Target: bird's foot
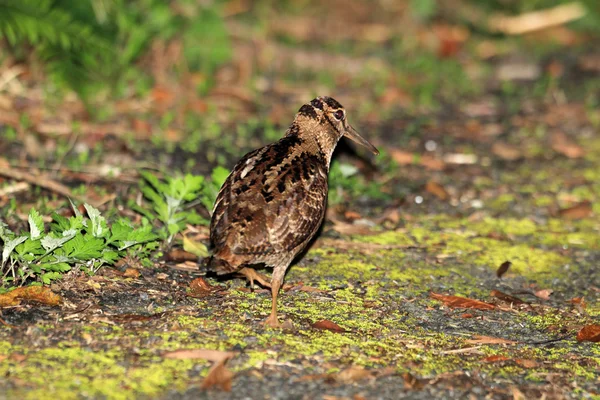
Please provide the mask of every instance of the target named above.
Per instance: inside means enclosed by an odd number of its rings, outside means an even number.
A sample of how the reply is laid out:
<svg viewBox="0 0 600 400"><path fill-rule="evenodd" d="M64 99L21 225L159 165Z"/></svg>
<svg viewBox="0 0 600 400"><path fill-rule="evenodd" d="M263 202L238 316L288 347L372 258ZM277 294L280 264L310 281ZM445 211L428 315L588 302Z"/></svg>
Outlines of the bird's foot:
<svg viewBox="0 0 600 400"><path fill-rule="evenodd" d="M262 324L269 327L277 329L283 328L283 324L280 323L278 319L277 314L271 314Z"/></svg>
<svg viewBox="0 0 600 400"><path fill-rule="evenodd" d="M245 267L238 271L238 272L244 276L250 283L251 288L254 289L254 281L258 282L263 287L271 288L271 283L269 282L269 278L259 273L251 268Z"/></svg>

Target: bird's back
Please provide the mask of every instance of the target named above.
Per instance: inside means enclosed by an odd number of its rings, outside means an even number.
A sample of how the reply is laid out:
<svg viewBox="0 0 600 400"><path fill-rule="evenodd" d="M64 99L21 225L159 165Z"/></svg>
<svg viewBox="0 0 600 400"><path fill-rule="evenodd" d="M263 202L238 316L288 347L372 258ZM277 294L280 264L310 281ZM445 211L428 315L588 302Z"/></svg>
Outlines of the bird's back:
<svg viewBox="0 0 600 400"><path fill-rule="evenodd" d="M307 244L317 231L324 217L327 199L327 163L324 157L297 136L289 135L277 142L249 153L238 162L222 187L216 201L211 222L210 232L214 255L221 262L213 262L213 268L218 273L227 273L232 272L243 264L264 262L270 265L279 258L292 258Z"/></svg>

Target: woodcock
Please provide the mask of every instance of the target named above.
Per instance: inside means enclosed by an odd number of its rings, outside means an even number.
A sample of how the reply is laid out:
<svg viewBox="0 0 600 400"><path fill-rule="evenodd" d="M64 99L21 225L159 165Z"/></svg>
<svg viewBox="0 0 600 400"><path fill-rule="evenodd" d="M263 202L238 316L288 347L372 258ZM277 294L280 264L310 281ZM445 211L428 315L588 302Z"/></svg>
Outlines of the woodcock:
<svg viewBox="0 0 600 400"><path fill-rule="evenodd" d="M327 203L329 166L333 152L340 138L344 136L367 148L375 154L379 153L375 147L357 133L347 121L345 108L332 97L319 97L302 106L282 139L245 155L235 166L218 193L211 220L210 237L213 254L207 263L208 270L221 274L240 273L248 279L251 285L256 281L272 290L272 311L265 323L273 327L280 327L277 316L277 297L287 269L294 259L307 245L317 232L324 218ZM263 276L247 266L261 263L274 268L270 284Z"/></svg>

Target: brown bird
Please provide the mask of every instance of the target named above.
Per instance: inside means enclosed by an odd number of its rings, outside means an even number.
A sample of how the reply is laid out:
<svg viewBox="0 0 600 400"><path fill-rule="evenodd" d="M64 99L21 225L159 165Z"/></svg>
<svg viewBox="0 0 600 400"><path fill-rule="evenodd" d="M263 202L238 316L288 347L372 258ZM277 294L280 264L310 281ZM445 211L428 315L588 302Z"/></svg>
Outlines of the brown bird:
<svg viewBox="0 0 600 400"><path fill-rule="evenodd" d="M294 259L307 245L317 232L324 218L327 202L329 168L332 154L340 138L344 135L378 155L378 150L354 130L347 121L345 108L332 97L318 97L300 108L284 137L278 141L246 154L235 166L218 193L213 211L210 228L210 238L213 254L207 265L208 269L218 274L240 273L247 278L251 285L256 281L272 290L272 311L265 323L273 327L280 327L277 316L277 298L286 270ZM261 263L274 268L270 284L266 278L247 266Z"/></svg>

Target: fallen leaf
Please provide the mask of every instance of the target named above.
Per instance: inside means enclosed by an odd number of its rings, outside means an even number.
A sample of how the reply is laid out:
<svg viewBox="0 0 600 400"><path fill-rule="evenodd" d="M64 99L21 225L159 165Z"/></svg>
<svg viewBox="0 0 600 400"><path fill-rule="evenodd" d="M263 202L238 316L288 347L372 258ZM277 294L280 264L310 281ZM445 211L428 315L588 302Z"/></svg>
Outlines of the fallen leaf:
<svg viewBox="0 0 600 400"><path fill-rule="evenodd" d="M365 225L353 223L349 223L336 219L332 219L333 225L333 229L337 232L341 234L348 235L368 235L373 233L370 227Z"/></svg>
<svg viewBox="0 0 600 400"><path fill-rule="evenodd" d="M401 217L400 210L396 207L392 207L394 208L389 208L384 211L382 215L376 222L379 224L384 222L387 221L391 222L393 224L398 224L400 221L400 215Z"/></svg>
<svg viewBox="0 0 600 400"><path fill-rule="evenodd" d="M567 135L560 131L556 131L551 135L550 142L552 149L559 153L564 155L570 158L582 158L585 154L585 150L580 146L574 142Z"/></svg>
<svg viewBox="0 0 600 400"><path fill-rule="evenodd" d="M510 340L499 338L480 335L475 335L474 334L473 339L470 339L466 340L466 343L473 344L515 344L518 342Z"/></svg>
<svg viewBox="0 0 600 400"><path fill-rule="evenodd" d="M518 298L508 294L502 292L497 290L492 290L490 294L491 294L491 296L495 297L507 303L516 304L514 305L526 304L524 301Z"/></svg>
<svg viewBox="0 0 600 400"><path fill-rule="evenodd" d="M362 367L358 366L351 366L338 373L333 377L335 381L342 383L351 383L359 381L365 379L373 377L372 373Z"/></svg>
<svg viewBox="0 0 600 400"><path fill-rule="evenodd" d="M27 300L39 302L43 304L55 306L59 304L62 300L62 299L59 295L54 293L50 288L43 286L29 286L27 287L19 287L7 293L0 294L0 307L14 306L20 304L21 300Z"/></svg>
<svg viewBox="0 0 600 400"><path fill-rule="evenodd" d="M504 160L510 161L514 161L523 157L522 153L521 148L501 141L496 141L492 146L491 150L493 154L499 157Z"/></svg>
<svg viewBox="0 0 600 400"><path fill-rule="evenodd" d="M425 186L425 190L439 199L443 201L444 201L450 198L449 194L443 186L438 183L434 181L428 181L426 185Z"/></svg>
<svg viewBox="0 0 600 400"><path fill-rule="evenodd" d="M140 275L140 273L138 269L134 268L127 268L124 273L123 276L125 277L134 278L138 278Z"/></svg>
<svg viewBox="0 0 600 400"><path fill-rule="evenodd" d="M578 306L583 309L585 309L587 305L587 304L585 301L584 297L577 297L569 300L569 303L574 304Z"/></svg>
<svg viewBox="0 0 600 400"><path fill-rule="evenodd" d="M191 239L184 235L183 238L183 246L184 250L195 255L199 257L208 257L209 253L207 248L205 244L199 241L195 241Z"/></svg>
<svg viewBox="0 0 600 400"><path fill-rule="evenodd" d="M207 375L203 381L201 385L201 389L208 389L219 386L223 390L228 392L231 391L232 381L234 374L229 370L225 366L226 359L215 363L210 369Z"/></svg>
<svg viewBox="0 0 600 400"><path fill-rule="evenodd" d="M433 170L443 170L445 167L445 162L428 155L422 155L413 153L398 149L390 149L389 153L393 160L400 165L409 165L413 164L417 165L421 165L428 169Z"/></svg>
<svg viewBox="0 0 600 400"><path fill-rule="evenodd" d="M164 358L175 359L201 359L217 363L226 361L234 357L237 353L232 352L208 349L181 349L163 353L162 356Z"/></svg>
<svg viewBox="0 0 600 400"><path fill-rule="evenodd" d="M512 398L514 400L525 400L526 398L524 394L515 386L513 386L512 388L511 386Z"/></svg>
<svg viewBox="0 0 600 400"><path fill-rule="evenodd" d="M190 282L189 289L190 289L187 295L194 298L203 298L208 296L212 294L215 290L215 288L209 284L201 277L195 279Z"/></svg>
<svg viewBox="0 0 600 400"><path fill-rule="evenodd" d="M553 292L553 290L551 289L541 289L543 290L539 290L534 293L536 297L537 297L544 300L549 300L550 296Z"/></svg>
<svg viewBox="0 0 600 400"><path fill-rule="evenodd" d="M179 248L174 248L165 254L165 259L168 261L181 262L188 261L197 262L199 257L197 255Z"/></svg>
<svg viewBox="0 0 600 400"><path fill-rule="evenodd" d="M483 359L484 362L490 362L488 363L507 361L505 360L509 360L509 358L505 356L501 355L492 355Z"/></svg>
<svg viewBox="0 0 600 400"><path fill-rule="evenodd" d="M464 319L474 318L475 316L472 314L468 313L464 313L463 315L462 313L460 317Z"/></svg>
<svg viewBox="0 0 600 400"><path fill-rule="evenodd" d="M333 322L328 320L323 320L315 322L311 325L315 329L324 330L328 330L334 332L342 333L347 332L346 330Z"/></svg>
<svg viewBox="0 0 600 400"><path fill-rule="evenodd" d="M348 220L352 221L363 218L362 217L362 215L355 211L349 210L344 213L344 217Z"/></svg>
<svg viewBox="0 0 600 400"><path fill-rule="evenodd" d="M593 211L592 207L591 202L587 201L582 202L577 204L571 207L559 210L558 215L563 218L573 220L586 218L590 216Z"/></svg>
<svg viewBox="0 0 600 400"><path fill-rule="evenodd" d="M20 363L24 361L28 358L26 355L19 353L12 353L11 355L10 353L9 359L18 363Z"/></svg>
<svg viewBox="0 0 600 400"><path fill-rule="evenodd" d="M494 305L477 300L467 298L458 296L438 294L439 293L430 292L430 297L443 302L447 306L453 308L463 308L472 309L487 310L491 310L497 307Z"/></svg>
<svg viewBox="0 0 600 400"><path fill-rule="evenodd" d="M327 293L327 291L317 288L309 286L302 285L296 290L311 293Z"/></svg>
<svg viewBox="0 0 600 400"><path fill-rule="evenodd" d="M500 278L506 273L512 264L510 261L504 261L499 267L496 272L497 277Z"/></svg>
<svg viewBox="0 0 600 400"><path fill-rule="evenodd" d="M517 359L513 360L519 365L525 368L534 368L538 366L538 364L535 360L523 359Z"/></svg>
<svg viewBox="0 0 600 400"><path fill-rule="evenodd" d="M600 325L594 324L588 325L583 327L577 334L577 341L585 341L596 342L596 343L600 342Z"/></svg>
<svg viewBox="0 0 600 400"><path fill-rule="evenodd" d="M444 155L443 161L448 164L465 165L470 165L478 163L478 157L476 154L454 153L449 153Z"/></svg>
<svg viewBox="0 0 600 400"><path fill-rule="evenodd" d="M402 373L402 377L404 381L404 388L407 389L412 389L416 390L420 389L424 386L424 382L408 372Z"/></svg>

